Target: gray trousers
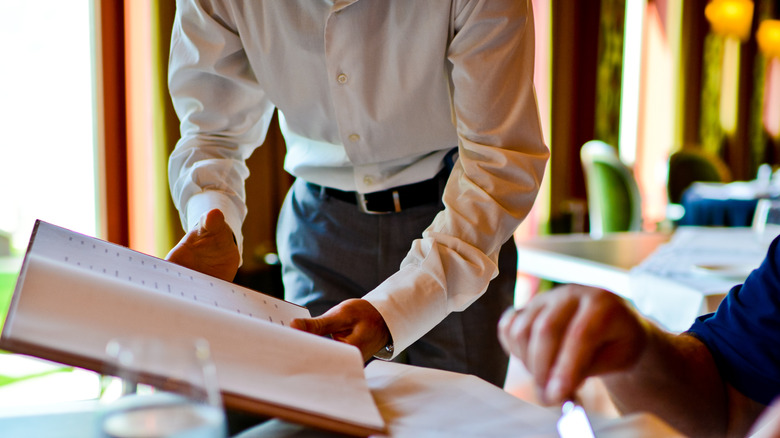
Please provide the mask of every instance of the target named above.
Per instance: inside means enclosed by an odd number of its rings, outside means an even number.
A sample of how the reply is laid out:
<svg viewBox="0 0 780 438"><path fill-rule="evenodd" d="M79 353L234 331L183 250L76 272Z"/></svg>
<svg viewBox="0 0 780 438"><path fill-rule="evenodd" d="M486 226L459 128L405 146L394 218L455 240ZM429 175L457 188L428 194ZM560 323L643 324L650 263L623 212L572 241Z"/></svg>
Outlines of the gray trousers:
<svg viewBox="0 0 780 438"><path fill-rule="evenodd" d="M282 266L286 300L308 307L313 316L319 315L346 299L361 297L398 270L414 239L419 237L442 208L443 204L414 207L398 213L371 215L360 212L357 206L328 196L321 188L298 179L288 194L281 211L277 229L277 244ZM517 257L514 241L510 239L501 250L499 258L499 276L492 281L486 293L463 312L455 312L405 351L401 360L410 364L476 375L498 386L503 386L507 370L508 358L497 341L497 322L502 312L512 304L516 279ZM442 189L446 178L441 178Z"/></svg>

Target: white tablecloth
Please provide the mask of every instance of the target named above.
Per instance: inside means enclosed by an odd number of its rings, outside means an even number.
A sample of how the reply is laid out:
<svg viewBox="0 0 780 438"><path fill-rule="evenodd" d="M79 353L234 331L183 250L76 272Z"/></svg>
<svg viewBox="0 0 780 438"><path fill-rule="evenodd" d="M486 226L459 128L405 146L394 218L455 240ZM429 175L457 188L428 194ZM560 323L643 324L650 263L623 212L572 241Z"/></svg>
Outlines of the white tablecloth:
<svg viewBox="0 0 780 438"><path fill-rule="evenodd" d="M630 292L628 297L643 314L655 320L671 331L685 331L697 316L714 310L713 305L734 286L743 282L750 272L759 266L766 254L768 243L765 237L761 238L750 228L679 227L669 242L660 247L639 265L630 271Z"/></svg>

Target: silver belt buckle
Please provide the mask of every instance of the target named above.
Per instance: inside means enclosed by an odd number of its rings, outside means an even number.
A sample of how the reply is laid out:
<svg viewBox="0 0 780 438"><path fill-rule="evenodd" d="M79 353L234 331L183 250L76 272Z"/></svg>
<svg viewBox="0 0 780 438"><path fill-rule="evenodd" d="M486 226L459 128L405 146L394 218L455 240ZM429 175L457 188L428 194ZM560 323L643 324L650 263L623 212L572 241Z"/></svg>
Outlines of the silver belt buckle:
<svg viewBox="0 0 780 438"><path fill-rule="evenodd" d="M367 201L364 194L359 192L355 192L356 196L357 204L360 211L366 214L377 215L388 214L392 212L386 211L377 211L369 210L367 206ZM393 190L392 194L394 206L394 212L400 212L401 210L400 198L399 194L397 190Z"/></svg>

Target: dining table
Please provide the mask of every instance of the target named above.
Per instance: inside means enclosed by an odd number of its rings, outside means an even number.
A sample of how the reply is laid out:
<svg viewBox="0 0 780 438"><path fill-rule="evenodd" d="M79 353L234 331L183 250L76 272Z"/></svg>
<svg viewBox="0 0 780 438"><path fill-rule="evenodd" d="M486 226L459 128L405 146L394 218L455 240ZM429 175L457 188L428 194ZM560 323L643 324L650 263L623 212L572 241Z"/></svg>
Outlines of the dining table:
<svg viewBox="0 0 780 438"><path fill-rule="evenodd" d="M639 312L674 333L688 329L697 316L714 311L731 288L743 282L753 269L757 268L765 256L769 241L765 236L759 236L751 227L715 227L681 226L669 233L647 232L625 232L608 234L601 238L594 238L584 233L540 236L517 242L519 272L558 283L576 283L606 289L630 300Z"/></svg>
<svg viewBox="0 0 780 438"><path fill-rule="evenodd" d="M561 416L561 407L544 407L520 399L476 376L385 361L372 361L365 369L367 383L386 425L386 432L372 437L418 438L507 436L537 438L545 437L558 438L558 422ZM102 408L99 400L76 400L66 403L13 407L0 410L0 430L4 438L100 438L104 436L98 426ZM617 437L682 437L679 433L657 417L649 413L636 413L615 418L588 414L588 421L593 433L601 438ZM343 435L278 419L271 419L232 435L236 438L335 438Z"/></svg>

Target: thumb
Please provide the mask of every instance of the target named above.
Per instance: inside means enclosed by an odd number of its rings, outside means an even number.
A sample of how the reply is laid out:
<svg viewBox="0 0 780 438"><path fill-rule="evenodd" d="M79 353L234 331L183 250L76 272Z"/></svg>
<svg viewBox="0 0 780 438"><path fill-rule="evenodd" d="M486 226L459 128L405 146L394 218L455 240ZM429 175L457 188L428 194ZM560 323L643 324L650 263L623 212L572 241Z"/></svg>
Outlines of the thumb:
<svg viewBox="0 0 780 438"><path fill-rule="evenodd" d="M298 318L291 321L290 326L297 329L318 335L328 335L343 330L343 323L340 318L326 314L319 317L313 318Z"/></svg>
<svg viewBox="0 0 780 438"><path fill-rule="evenodd" d="M224 214L218 209L212 209L206 214L201 223L203 229L208 232L213 232L217 231L222 227L226 225Z"/></svg>

